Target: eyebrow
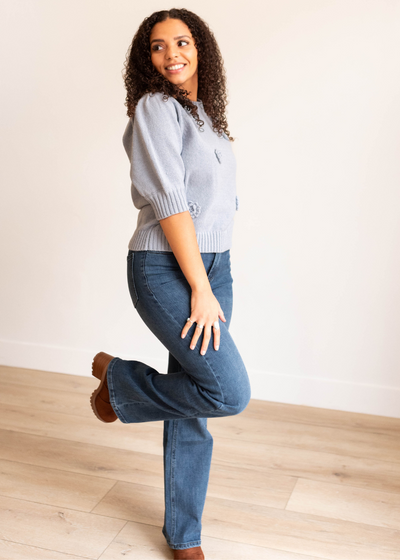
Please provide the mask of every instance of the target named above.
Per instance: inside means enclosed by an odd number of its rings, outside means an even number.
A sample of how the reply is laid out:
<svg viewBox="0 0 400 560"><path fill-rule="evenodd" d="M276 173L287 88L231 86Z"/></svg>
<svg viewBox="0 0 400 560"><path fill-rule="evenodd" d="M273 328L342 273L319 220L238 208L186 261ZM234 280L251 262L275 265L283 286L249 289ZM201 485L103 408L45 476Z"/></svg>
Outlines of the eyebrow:
<svg viewBox="0 0 400 560"><path fill-rule="evenodd" d="M186 35L182 35L180 36L174 37L174 40L182 39L182 38L186 37L190 39L190 37ZM163 39L153 39L150 44L152 44L154 42L165 42L165 40Z"/></svg>

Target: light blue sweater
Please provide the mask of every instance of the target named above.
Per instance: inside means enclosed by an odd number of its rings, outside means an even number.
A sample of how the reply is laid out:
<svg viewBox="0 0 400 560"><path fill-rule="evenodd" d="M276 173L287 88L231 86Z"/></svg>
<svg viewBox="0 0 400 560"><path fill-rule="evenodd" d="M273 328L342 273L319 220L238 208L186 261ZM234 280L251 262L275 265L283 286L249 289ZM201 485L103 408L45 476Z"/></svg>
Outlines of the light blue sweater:
<svg viewBox="0 0 400 560"><path fill-rule="evenodd" d="M143 250L172 251L158 222L166 217L189 210L194 222L200 252L223 252L231 248L233 221L237 207L236 186L236 163L230 142L226 135L219 137L212 129L212 122L205 112L201 101L196 102L200 119L205 123L202 131L193 117L171 96L165 102L161 93L146 94L139 100L134 117L129 120L123 138L123 143L131 164L131 192L134 205L140 210L136 229L129 243L129 249L136 251Z"/></svg>

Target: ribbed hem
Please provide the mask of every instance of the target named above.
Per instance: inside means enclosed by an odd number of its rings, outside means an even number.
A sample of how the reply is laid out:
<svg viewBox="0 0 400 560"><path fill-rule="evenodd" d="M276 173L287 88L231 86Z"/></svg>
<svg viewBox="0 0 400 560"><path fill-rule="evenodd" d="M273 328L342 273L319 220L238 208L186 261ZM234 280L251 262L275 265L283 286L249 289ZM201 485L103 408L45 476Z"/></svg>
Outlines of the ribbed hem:
<svg viewBox="0 0 400 560"><path fill-rule="evenodd" d="M185 191L172 191L171 193L163 192L152 198L148 198L155 213L157 220L161 220L175 214L187 211L188 209L188 204Z"/></svg>
<svg viewBox="0 0 400 560"><path fill-rule="evenodd" d="M128 248L133 251L140 251L147 250L173 252L160 225L156 224L155 226L142 230L136 230L129 243ZM200 253L221 253L231 249L232 239L233 221L231 225L226 231L208 232L201 232L196 235Z"/></svg>
<svg viewBox="0 0 400 560"><path fill-rule="evenodd" d="M158 224L150 228L143 230L136 230L129 243L129 249L133 251L141 251L145 250L160 251L164 251L173 252L168 242L160 225Z"/></svg>

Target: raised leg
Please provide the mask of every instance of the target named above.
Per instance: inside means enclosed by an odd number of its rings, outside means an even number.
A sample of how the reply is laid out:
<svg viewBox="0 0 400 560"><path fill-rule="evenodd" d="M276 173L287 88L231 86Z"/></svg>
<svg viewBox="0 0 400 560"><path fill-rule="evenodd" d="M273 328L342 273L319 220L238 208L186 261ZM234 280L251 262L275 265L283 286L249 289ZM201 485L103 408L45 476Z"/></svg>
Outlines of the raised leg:
<svg viewBox="0 0 400 560"><path fill-rule="evenodd" d="M119 419L125 423L217 417L238 414L247 406L250 396L250 386L245 366L228 329L229 321L220 323L221 341L219 350L215 351L211 344L205 356L200 355L201 338L193 351L189 347L194 325L185 339L181 339L181 331L190 313L191 290L173 254L150 252L137 252L128 271L137 311L151 331L178 361L183 369L166 375L139 361L130 361L114 358L109 365L107 376L111 404ZM220 254L202 254L212 289L228 319L232 305L232 282L229 265L229 256L228 252Z"/></svg>

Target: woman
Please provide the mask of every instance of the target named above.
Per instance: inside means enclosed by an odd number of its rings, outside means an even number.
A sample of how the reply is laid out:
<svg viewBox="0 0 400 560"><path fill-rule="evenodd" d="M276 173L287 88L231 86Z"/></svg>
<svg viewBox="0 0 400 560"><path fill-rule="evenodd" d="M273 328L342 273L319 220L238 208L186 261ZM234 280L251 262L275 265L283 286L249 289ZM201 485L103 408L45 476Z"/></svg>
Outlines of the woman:
<svg viewBox="0 0 400 560"><path fill-rule="evenodd" d="M124 146L131 162L132 199L139 212L137 227L129 243L128 262L128 284L133 304L146 324L169 351L168 375L163 375L147 365L136 361L126 361L101 352L94 357L92 373L101 382L91 399L93 411L101 421L112 422L118 418L125 423L164 420L165 515L163 533L176 559L205 559L201 547L201 520L208 482L212 450L212 438L206 427L207 418L237 414L247 406L250 396L249 382L243 362L228 331L232 309L232 282L229 256L233 220L236 209L235 164L225 113L226 99L225 77L221 55L212 32L198 16L184 9L155 12L142 22L127 54L125 77L129 121L124 136Z"/></svg>

